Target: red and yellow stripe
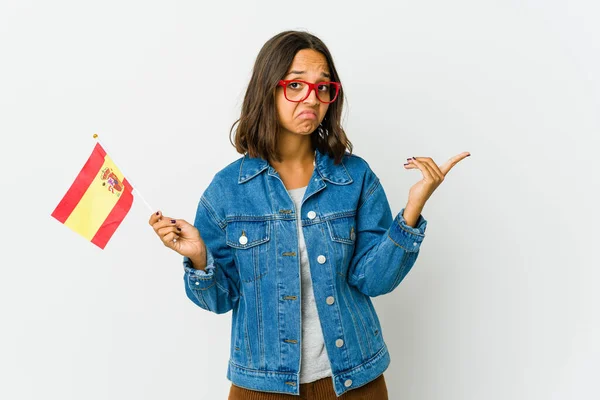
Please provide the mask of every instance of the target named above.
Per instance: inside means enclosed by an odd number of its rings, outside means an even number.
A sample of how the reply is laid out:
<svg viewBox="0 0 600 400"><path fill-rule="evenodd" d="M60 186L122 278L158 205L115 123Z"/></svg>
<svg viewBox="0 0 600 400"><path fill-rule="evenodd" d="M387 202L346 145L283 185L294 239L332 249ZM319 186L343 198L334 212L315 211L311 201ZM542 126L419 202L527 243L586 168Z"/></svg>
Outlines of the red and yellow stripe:
<svg viewBox="0 0 600 400"><path fill-rule="evenodd" d="M132 187L99 143L97 143L86 163L69 189L52 214L53 217L102 249L104 249L106 245L131 208L133 201ZM107 181L102 179L102 171L108 166L121 182L122 190L109 190L110 185Z"/></svg>

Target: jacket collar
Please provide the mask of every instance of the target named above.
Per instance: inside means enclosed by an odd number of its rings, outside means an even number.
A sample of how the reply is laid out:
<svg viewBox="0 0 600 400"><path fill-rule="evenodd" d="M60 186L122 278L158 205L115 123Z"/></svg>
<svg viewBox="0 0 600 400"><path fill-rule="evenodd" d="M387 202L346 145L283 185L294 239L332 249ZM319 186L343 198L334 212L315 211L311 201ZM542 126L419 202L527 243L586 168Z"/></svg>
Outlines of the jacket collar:
<svg viewBox="0 0 600 400"><path fill-rule="evenodd" d="M345 185L353 182L353 181L345 166L343 161L337 165L334 164L334 159L327 154L323 154L317 149L316 153L315 168L320 176L325 180L335 184ZM246 152L241 162L238 183L240 184L245 183L259 174L266 169L275 171L273 167L264 159L259 157L255 158L250 157Z"/></svg>

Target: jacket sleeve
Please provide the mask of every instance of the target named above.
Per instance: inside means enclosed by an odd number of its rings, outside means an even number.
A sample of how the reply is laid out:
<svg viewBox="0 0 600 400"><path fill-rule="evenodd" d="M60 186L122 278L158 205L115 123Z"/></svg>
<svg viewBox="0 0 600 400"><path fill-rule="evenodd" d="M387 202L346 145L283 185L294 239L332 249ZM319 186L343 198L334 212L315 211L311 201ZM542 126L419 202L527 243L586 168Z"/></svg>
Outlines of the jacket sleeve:
<svg viewBox="0 0 600 400"><path fill-rule="evenodd" d="M377 176L369 169L365 184L369 189L365 191L364 199L357 209L355 250L349 266L348 275L348 282L364 294L373 297L391 292L397 287L413 266L418 256L421 243L424 239L427 222L420 214L415 228L409 226L403 216L404 207L393 220L389 204L384 190Z"/></svg>
<svg viewBox="0 0 600 400"><path fill-rule="evenodd" d="M185 256L183 260L184 268L184 280L186 293L189 299L203 309L219 314L225 313L232 309L239 299L239 274L236 268L231 248L226 243L225 227L227 223L218 217L207 198L203 195L198 205L194 225L198 229L207 249L207 263L206 272L192 268L190 259Z"/></svg>

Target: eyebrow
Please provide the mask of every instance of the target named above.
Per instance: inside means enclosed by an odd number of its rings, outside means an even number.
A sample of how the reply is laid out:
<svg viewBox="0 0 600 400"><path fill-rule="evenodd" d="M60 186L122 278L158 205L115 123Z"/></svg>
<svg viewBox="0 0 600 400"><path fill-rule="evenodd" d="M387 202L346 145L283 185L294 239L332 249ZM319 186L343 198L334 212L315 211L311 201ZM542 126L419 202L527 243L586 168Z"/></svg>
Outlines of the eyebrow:
<svg viewBox="0 0 600 400"><path fill-rule="evenodd" d="M299 71L293 70L289 72L288 73L286 76L292 74L302 75L303 74L307 72L305 71ZM330 74L325 72L321 72L321 76L326 78L330 78L331 76Z"/></svg>

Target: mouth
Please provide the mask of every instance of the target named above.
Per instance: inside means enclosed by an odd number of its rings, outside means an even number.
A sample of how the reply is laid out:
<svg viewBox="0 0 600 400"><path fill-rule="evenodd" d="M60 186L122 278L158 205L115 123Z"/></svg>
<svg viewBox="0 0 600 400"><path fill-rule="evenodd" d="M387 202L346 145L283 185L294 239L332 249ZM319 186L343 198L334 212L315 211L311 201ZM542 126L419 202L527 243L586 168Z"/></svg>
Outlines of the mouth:
<svg viewBox="0 0 600 400"><path fill-rule="evenodd" d="M317 119L317 114L313 111L308 110L301 112L298 116L298 118L305 119Z"/></svg>

